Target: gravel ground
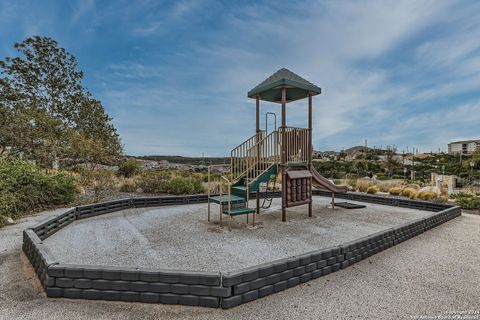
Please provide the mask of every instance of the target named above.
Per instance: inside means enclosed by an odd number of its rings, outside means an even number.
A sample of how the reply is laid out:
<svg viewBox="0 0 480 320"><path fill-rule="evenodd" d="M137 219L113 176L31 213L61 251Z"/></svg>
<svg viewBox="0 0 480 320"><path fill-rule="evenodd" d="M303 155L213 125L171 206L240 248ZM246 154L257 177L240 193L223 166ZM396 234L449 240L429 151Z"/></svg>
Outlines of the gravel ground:
<svg viewBox="0 0 480 320"><path fill-rule="evenodd" d="M155 305L136 303L51 299L46 298L28 261L21 251L22 230L59 213L54 211L24 219L18 224L0 229L0 319L70 319L239 319L385 319L415 319L419 317L434 319L450 316L450 319L479 319L480 307L480 216L466 214L405 242L379 253L348 268L270 296L227 310L181 306ZM453 318L452 312L477 311L477 317Z"/></svg>
<svg viewBox="0 0 480 320"><path fill-rule="evenodd" d="M315 214L313 219L307 216L306 205L287 210L288 223L281 222L281 199L275 199L270 209L260 214L257 222L260 227L254 230L245 227L246 216L236 217L233 231L229 233L228 228L221 229L218 225L207 222L206 204L201 204L140 209L130 209L110 214L77 221L45 240L56 257L63 263L133 267L213 271L231 271L347 242L423 216L431 212L370 204L366 208L349 210L337 207L334 211L327 207L331 199L322 197L315 197L313 209ZM212 217L216 222L218 218L217 206L213 204L214 213Z"/></svg>

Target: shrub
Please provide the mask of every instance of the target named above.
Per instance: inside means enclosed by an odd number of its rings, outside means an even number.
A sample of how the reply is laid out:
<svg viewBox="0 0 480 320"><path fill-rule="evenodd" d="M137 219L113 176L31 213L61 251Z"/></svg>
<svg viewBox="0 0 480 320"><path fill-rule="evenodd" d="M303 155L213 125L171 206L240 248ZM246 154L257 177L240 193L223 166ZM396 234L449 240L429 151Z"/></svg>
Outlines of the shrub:
<svg viewBox="0 0 480 320"><path fill-rule="evenodd" d="M80 185L84 190L88 190L93 192L95 202L100 201L104 194L114 188L115 181L114 172L110 170L104 169L84 169L79 171L79 177L78 181Z"/></svg>
<svg viewBox="0 0 480 320"><path fill-rule="evenodd" d="M367 193L371 194L375 194L379 192L379 188L376 186L371 186L367 189Z"/></svg>
<svg viewBox="0 0 480 320"><path fill-rule="evenodd" d="M477 196L473 194L462 192L461 192L455 195L455 203L465 209L480 209L480 197Z"/></svg>
<svg viewBox="0 0 480 320"><path fill-rule="evenodd" d="M134 160L135 159L131 159L123 162L119 165L118 172L121 175L128 178L133 176L137 174L141 171L141 167L138 161Z"/></svg>
<svg viewBox="0 0 480 320"><path fill-rule="evenodd" d="M121 192L136 192L137 190L137 185L134 179L130 178L131 179L125 179L121 181L120 181L118 189Z"/></svg>
<svg viewBox="0 0 480 320"><path fill-rule="evenodd" d="M366 192L368 188L374 185L375 184L373 181L364 179L358 179L356 185L357 190L361 192Z"/></svg>
<svg viewBox="0 0 480 320"><path fill-rule="evenodd" d="M405 196L411 198L409 199L414 199L417 193L417 189L410 187L406 187L408 188L403 189L401 193L402 196Z"/></svg>
<svg viewBox="0 0 480 320"><path fill-rule="evenodd" d="M196 179L193 177L186 177L179 176L172 178L168 185L168 192L176 195L200 193L204 191L203 187L200 180Z"/></svg>
<svg viewBox="0 0 480 320"><path fill-rule="evenodd" d="M49 175L37 169L36 166L28 162L13 158L0 160L0 215L6 217L16 218L29 211L48 207L58 205L71 203L74 199L77 191L73 177L62 173L58 173Z"/></svg>
<svg viewBox="0 0 480 320"><path fill-rule="evenodd" d="M159 171L146 171L141 174L139 178L137 183L138 187L142 189L143 192L148 193L168 193L168 185L170 180L172 176L171 172L167 170L161 170Z"/></svg>
<svg viewBox="0 0 480 320"><path fill-rule="evenodd" d="M402 193L403 189L402 187L392 187L391 189L390 187L389 193L392 195L400 195Z"/></svg>
<svg viewBox="0 0 480 320"><path fill-rule="evenodd" d="M141 188L143 192L152 193L169 193L178 195L183 194L189 194L200 193L204 191L202 181L205 175L199 174L187 174L183 173L175 174L171 171L165 170L159 171L147 171L142 173L137 182L138 187Z"/></svg>
<svg viewBox="0 0 480 320"><path fill-rule="evenodd" d="M421 190L417 193L416 197L423 200L429 201L434 199L438 197L437 193L433 191L429 190Z"/></svg>

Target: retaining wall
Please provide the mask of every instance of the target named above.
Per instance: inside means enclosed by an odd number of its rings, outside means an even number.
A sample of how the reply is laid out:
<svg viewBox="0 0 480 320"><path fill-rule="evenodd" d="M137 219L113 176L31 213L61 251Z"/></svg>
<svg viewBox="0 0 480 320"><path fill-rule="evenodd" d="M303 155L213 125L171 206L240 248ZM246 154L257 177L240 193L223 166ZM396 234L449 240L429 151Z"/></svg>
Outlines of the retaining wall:
<svg viewBox="0 0 480 320"><path fill-rule="evenodd" d="M23 231L23 250L34 268L48 297L80 299L131 301L229 308L269 295L347 267L385 249L411 238L462 214L460 207L422 201L367 195L359 193L347 193L335 194L336 198L432 211L433 213L413 221L343 244L227 273L194 272L173 270L158 270L62 264L56 259L42 240L76 220L125 209L147 207L201 203L207 202L207 195L177 196L123 199L73 208L32 228ZM330 192L314 190L313 195L330 196ZM275 197L281 196L278 192Z"/></svg>

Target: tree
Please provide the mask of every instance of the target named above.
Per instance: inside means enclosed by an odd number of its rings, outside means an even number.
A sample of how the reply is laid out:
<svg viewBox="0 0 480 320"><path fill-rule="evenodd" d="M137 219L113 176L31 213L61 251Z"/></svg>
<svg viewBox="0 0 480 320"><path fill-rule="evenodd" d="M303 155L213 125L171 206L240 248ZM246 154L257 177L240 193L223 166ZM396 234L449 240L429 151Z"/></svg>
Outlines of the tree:
<svg viewBox="0 0 480 320"><path fill-rule="evenodd" d="M35 36L13 46L22 54L18 57L8 57L0 63L0 155L8 149L11 153L20 154L45 166L50 166L54 160L65 159L81 162L111 163L117 160L122 151L119 137L100 101L93 99L90 93L82 84L83 72L78 70L75 57L59 46L57 42L51 38Z"/></svg>

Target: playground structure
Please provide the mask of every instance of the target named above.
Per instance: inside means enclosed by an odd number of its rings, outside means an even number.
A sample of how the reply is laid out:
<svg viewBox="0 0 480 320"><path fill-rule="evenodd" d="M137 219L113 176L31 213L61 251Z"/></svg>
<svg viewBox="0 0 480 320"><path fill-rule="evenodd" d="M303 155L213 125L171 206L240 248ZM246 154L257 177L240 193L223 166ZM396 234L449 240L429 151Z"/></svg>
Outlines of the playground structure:
<svg viewBox="0 0 480 320"><path fill-rule="evenodd" d="M312 218L312 186L316 186L324 190L330 191L332 195L332 206L334 206L334 193L346 193L347 187L337 186L319 174L312 166L312 154L313 150L312 141L312 97L321 93L322 89L287 69L283 67L247 93L248 97L256 100L256 133L238 146L231 150L229 175L220 177L218 194L210 195L212 183L211 173L215 165L209 167L208 182L208 222L211 218L211 203L217 203L220 208L220 225L223 225L223 215L228 215L228 225L230 231L232 217L239 215L247 215L247 224L249 214L253 214L253 226L255 226L255 217L270 199L264 201L260 204L260 191L261 185L266 183L268 192L268 183L276 179L277 175L281 174L282 221L287 221L286 208L302 205L308 205L308 216ZM286 105L291 102L308 98L308 128L288 127L286 123ZM276 127L276 114L268 112L265 116L265 130L260 130L260 100L281 104L281 126ZM249 199L252 192L256 192L256 209L249 208ZM274 131L268 132L268 115L273 115L275 120Z"/></svg>

